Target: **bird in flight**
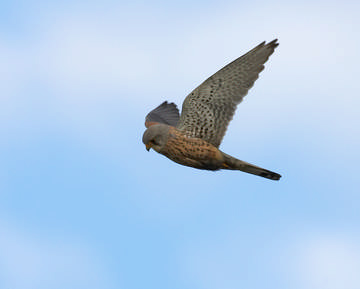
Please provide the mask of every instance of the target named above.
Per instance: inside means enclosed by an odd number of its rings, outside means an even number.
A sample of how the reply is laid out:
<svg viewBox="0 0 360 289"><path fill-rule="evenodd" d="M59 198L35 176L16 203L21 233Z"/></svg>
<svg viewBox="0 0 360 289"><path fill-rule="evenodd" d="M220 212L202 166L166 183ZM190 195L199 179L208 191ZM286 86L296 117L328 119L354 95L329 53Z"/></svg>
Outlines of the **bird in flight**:
<svg viewBox="0 0 360 289"><path fill-rule="evenodd" d="M199 169L216 171L221 169L232 170L238 170L273 180L279 180L282 175L237 159L219 150L219 146L225 134L228 124L232 119L237 106L248 92L263 69L265 63L278 45L277 39L267 43L263 42L245 54L224 67L207 79L190 93L183 102L181 116L175 104L166 101L146 115L145 124L146 128L142 140L148 150L152 149L179 164Z"/></svg>

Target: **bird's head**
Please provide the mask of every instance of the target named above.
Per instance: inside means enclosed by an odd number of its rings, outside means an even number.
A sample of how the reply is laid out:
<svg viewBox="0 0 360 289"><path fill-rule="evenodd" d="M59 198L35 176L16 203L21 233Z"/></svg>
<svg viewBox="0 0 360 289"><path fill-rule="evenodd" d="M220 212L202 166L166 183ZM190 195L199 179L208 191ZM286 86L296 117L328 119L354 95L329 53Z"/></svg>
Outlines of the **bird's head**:
<svg viewBox="0 0 360 289"><path fill-rule="evenodd" d="M164 124L155 124L157 125L152 125L144 132L142 140L146 147L146 148L149 152L150 148L152 148L159 153L166 144L168 137L169 126Z"/></svg>

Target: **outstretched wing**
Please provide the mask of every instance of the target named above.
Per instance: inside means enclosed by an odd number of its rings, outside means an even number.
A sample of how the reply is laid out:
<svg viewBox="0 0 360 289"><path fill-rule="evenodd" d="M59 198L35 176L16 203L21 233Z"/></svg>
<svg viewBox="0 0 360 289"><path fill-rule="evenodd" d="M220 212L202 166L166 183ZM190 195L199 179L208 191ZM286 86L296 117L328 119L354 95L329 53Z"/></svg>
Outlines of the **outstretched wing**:
<svg viewBox="0 0 360 289"><path fill-rule="evenodd" d="M146 116L145 121L145 125L147 128L152 125L159 123L168 124L166 125L176 126L178 122L180 117L179 115L179 111L177 107L174 103L169 103L166 101L160 105L153 110Z"/></svg>
<svg viewBox="0 0 360 289"><path fill-rule="evenodd" d="M235 60L217 72L205 81L188 95L183 103L181 116L177 128L185 132L191 137L197 137L205 140L217 147L219 146L226 131L227 127L233 116L237 106L253 85L259 74L264 68L264 64L277 46L277 38L267 44L263 42L244 55Z"/></svg>

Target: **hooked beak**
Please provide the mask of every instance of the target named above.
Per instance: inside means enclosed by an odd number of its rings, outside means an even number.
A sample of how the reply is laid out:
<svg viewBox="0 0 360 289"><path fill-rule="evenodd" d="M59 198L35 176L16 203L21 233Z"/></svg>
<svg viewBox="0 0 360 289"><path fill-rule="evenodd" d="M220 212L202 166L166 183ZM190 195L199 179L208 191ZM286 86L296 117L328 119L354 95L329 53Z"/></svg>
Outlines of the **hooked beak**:
<svg viewBox="0 0 360 289"><path fill-rule="evenodd" d="M149 151L151 147L151 144L146 144L146 150Z"/></svg>

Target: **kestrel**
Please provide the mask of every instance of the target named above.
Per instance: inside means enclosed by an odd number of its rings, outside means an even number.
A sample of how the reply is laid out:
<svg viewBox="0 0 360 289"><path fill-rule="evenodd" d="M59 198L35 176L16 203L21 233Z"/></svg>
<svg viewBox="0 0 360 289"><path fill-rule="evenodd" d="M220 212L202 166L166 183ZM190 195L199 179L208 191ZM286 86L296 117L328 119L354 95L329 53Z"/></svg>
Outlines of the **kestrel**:
<svg viewBox="0 0 360 289"><path fill-rule="evenodd" d="M159 153L179 164L199 169L216 171L221 169L238 170L273 180L279 180L281 176L276 173L237 159L223 152L218 148L225 134L227 127L233 116L237 106L253 85L259 74L264 68L264 64L278 45L277 39L266 44L262 43L224 67L206 80L186 97L183 103L181 116L175 104L165 101L146 116L145 125L148 129L144 132L142 140L148 151L152 148Z"/></svg>

